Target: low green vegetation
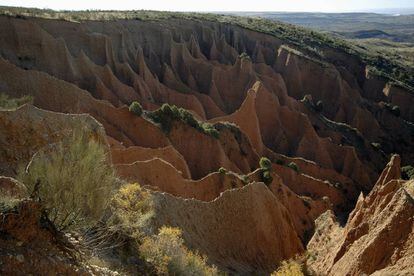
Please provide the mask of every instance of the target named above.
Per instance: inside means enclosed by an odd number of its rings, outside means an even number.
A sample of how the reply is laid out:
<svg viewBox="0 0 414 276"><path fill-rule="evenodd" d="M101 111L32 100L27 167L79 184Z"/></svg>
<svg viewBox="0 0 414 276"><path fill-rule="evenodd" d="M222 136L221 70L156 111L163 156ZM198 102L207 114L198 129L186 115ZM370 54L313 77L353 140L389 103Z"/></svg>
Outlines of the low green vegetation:
<svg viewBox="0 0 414 276"><path fill-rule="evenodd" d="M264 170L270 170L272 166L272 165L271 161L267 158L266 157L262 157L259 162L260 167Z"/></svg>
<svg viewBox="0 0 414 276"><path fill-rule="evenodd" d="M315 110L318 112L322 112L323 110L323 103L320 99L319 102L318 100L315 106Z"/></svg>
<svg viewBox="0 0 414 276"><path fill-rule="evenodd" d="M220 167L218 171L220 174L226 174L227 172L227 171L224 167Z"/></svg>
<svg viewBox="0 0 414 276"><path fill-rule="evenodd" d="M183 108L179 108L176 106L165 103L158 109L149 113L148 117L156 123L160 124L164 132L169 133L171 130L173 121L180 121L196 129L201 132L213 137L217 139L219 138L219 132L213 125L209 123L201 122L194 118L193 114L187 110Z"/></svg>
<svg viewBox="0 0 414 276"><path fill-rule="evenodd" d="M243 60L246 59L246 60L250 60L251 62L251 59L249 55L245 52L243 52L243 53L239 55L239 58Z"/></svg>
<svg viewBox="0 0 414 276"><path fill-rule="evenodd" d="M286 166L297 172L298 173L299 173L299 169L298 165L294 162L293 161L291 162Z"/></svg>
<svg viewBox="0 0 414 276"><path fill-rule="evenodd" d="M146 232L150 221L154 214L153 209L153 200L150 193L144 189L137 183L131 184L124 184L114 196L111 201L110 208L112 212L112 215L108 223L112 232L120 233L137 240L141 239Z"/></svg>
<svg viewBox="0 0 414 276"><path fill-rule="evenodd" d="M407 180L414 179L414 167L410 165L406 166L405 166L401 168L401 172L402 178L403 179Z"/></svg>
<svg viewBox="0 0 414 276"><path fill-rule="evenodd" d="M271 276L301 276L305 275L303 272L303 266L300 262L293 260L287 260L283 261L282 261L278 269L272 273L271 272Z"/></svg>
<svg viewBox="0 0 414 276"><path fill-rule="evenodd" d="M259 164L261 171L260 170L261 180L267 185L269 185L273 180L273 178L271 174L272 169L272 165L271 161L267 158L266 157L262 157L259 162Z"/></svg>
<svg viewBox="0 0 414 276"><path fill-rule="evenodd" d="M150 236L144 238L139 250L143 258L154 266L158 275L209 275L219 275L218 270L214 267L209 266L207 263L207 258L189 250L184 244L181 230L177 228L173 228L164 226L160 229L158 234Z"/></svg>
<svg viewBox="0 0 414 276"><path fill-rule="evenodd" d="M27 103L32 103L33 101L33 97L31 96L25 96L18 98L12 98L7 95L8 94L0 93L0 110L3 109L14 109Z"/></svg>
<svg viewBox="0 0 414 276"><path fill-rule="evenodd" d="M136 101L134 101L130 104L129 109L129 111L134 114L138 116L141 116L143 112L143 109L140 103Z"/></svg>
<svg viewBox="0 0 414 276"><path fill-rule="evenodd" d="M60 143L53 145L46 149L40 151L35 155L27 168L22 168L19 172L17 178L26 185L32 198L41 202L48 217L59 230L88 228L92 226L101 218L110 197L114 186L117 181L114 171L108 162L107 154L102 145L95 141L80 129L75 129L73 134Z"/></svg>
<svg viewBox="0 0 414 276"><path fill-rule="evenodd" d="M277 159L276 158L275 163L279 165L284 165L285 164L284 160L280 159Z"/></svg>
<svg viewBox="0 0 414 276"><path fill-rule="evenodd" d="M376 142L372 142L371 145L375 150L381 150L381 144Z"/></svg>
<svg viewBox="0 0 414 276"><path fill-rule="evenodd" d="M394 115L398 117L401 115L400 107L397 105L393 105L389 103L385 103L384 105L386 109L392 113Z"/></svg>

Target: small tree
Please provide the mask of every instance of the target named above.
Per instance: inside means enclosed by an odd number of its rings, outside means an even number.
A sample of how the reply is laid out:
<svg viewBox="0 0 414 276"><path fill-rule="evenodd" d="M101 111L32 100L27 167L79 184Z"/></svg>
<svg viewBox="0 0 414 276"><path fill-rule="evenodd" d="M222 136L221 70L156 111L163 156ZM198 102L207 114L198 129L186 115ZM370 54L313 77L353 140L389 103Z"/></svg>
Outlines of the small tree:
<svg viewBox="0 0 414 276"><path fill-rule="evenodd" d="M271 161L267 158L266 157L262 157L259 162L260 167L264 170L270 170L272 166L272 165Z"/></svg>
<svg viewBox="0 0 414 276"><path fill-rule="evenodd" d="M292 169L298 173L299 172L299 168L297 164L294 162L290 162L287 166Z"/></svg>
<svg viewBox="0 0 414 276"><path fill-rule="evenodd" d="M141 116L143 112L143 111L142 107L140 103L136 101L133 101L129 107L129 111L138 116Z"/></svg>

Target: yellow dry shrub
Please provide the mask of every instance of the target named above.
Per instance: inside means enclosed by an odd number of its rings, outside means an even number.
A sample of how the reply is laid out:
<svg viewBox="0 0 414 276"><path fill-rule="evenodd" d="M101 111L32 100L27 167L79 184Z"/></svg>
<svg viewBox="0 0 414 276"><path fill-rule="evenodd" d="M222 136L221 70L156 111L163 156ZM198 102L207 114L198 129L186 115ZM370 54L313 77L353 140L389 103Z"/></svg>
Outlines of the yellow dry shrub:
<svg viewBox="0 0 414 276"><path fill-rule="evenodd" d="M142 236L142 232L153 215L153 203L151 195L148 191L144 189L137 183L127 184L122 186L112 199L111 209L113 214L111 223L112 227L115 227L117 231L123 232L127 235L133 238L140 239Z"/></svg>
<svg viewBox="0 0 414 276"><path fill-rule="evenodd" d="M185 247L184 242L181 236L182 234L181 230L177 228L173 228L164 226L160 229L158 234L149 237L145 237L140 247L140 252L147 262L151 263L157 271L157 274L162 275L218 275L218 270L214 267L208 266L206 257L202 256L197 253L191 251Z"/></svg>
<svg viewBox="0 0 414 276"><path fill-rule="evenodd" d="M288 261L282 261L282 262L279 268L270 275L272 276L303 276L303 269L302 265L298 262L294 260L290 260Z"/></svg>

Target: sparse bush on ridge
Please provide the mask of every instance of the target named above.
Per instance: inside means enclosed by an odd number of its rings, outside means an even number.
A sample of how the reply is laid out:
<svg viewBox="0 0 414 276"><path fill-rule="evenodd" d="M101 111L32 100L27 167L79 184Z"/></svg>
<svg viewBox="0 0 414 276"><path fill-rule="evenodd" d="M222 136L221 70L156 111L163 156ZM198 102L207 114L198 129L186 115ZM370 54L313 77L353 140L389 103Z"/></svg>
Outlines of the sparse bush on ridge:
<svg viewBox="0 0 414 276"><path fill-rule="evenodd" d="M276 164L280 165L284 165L285 162L284 161L280 159L276 159L275 162Z"/></svg>
<svg viewBox="0 0 414 276"><path fill-rule="evenodd" d="M32 103L33 101L33 97L31 96L25 96L18 98L12 98L7 95L8 94L0 93L0 109L11 109L18 108L18 107L27 103Z"/></svg>
<svg viewBox="0 0 414 276"><path fill-rule="evenodd" d="M41 202L48 217L59 230L87 228L91 226L100 219L106 207L113 188L117 181L113 168L109 165L106 153L102 145L92 139L80 128L74 130L72 134L63 141L49 148L40 151L34 156L27 169L20 169L17 178L27 186L29 193L35 199Z"/></svg>
<svg viewBox="0 0 414 276"><path fill-rule="evenodd" d="M138 116L141 116L143 112L143 111L142 107L140 103L136 101L133 101L129 107L129 111Z"/></svg>
<svg viewBox="0 0 414 276"><path fill-rule="evenodd" d="M272 165L271 161L267 158L266 157L262 157L259 162L259 163L261 170L261 177L263 182L268 185L273 181L273 177L271 175Z"/></svg>
<svg viewBox="0 0 414 276"><path fill-rule="evenodd" d="M375 150L380 150L381 148L381 144L376 142L372 142L371 145Z"/></svg>
<svg viewBox="0 0 414 276"><path fill-rule="evenodd" d="M393 106L391 110L391 111L395 116L399 117L401 113L400 108L399 106Z"/></svg>
<svg viewBox="0 0 414 276"><path fill-rule="evenodd" d="M220 167L218 171L218 172L222 174L226 174L227 170L223 167Z"/></svg>
<svg viewBox="0 0 414 276"><path fill-rule="evenodd" d="M294 162L293 161L291 162L286 166L292 169L298 173L299 173L299 169L298 165Z"/></svg>
<svg viewBox="0 0 414 276"><path fill-rule="evenodd" d="M239 57L239 58L243 60L246 59L251 61L251 59L249 55L245 52L244 52L240 54Z"/></svg>
<svg viewBox="0 0 414 276"><path fill-rule="evenodd" d="M271 169L272 164L270 160L269 159L265 157L261 157L260 161L259 162L260 167L265 170L267 170Z"/></svg>
<svg viewBox="0 0 414 276"><path fill-rule="evenodd" d="M162 129L167 133L171 132L172 122L175 120L181 121L203 133L204 133L217 139L219 138L219 132L211 123L201 122L194 118L193 114L187 110L183 108L178 108L177 106L164 103L160 108L148 114L149 118L155 122L161 124Z"/></svg>
<svg viewBox="0 0 414 276"><path fill-rule="evenodd" d="M401 168L401 172L402 178L403 179L407 180L414 179L414 167L410 165L406 166L405 166Z"/></svg>
<svg viewBox="0 0 414 276"><path fill-rule="evenodd" d="M390 103L384 103L385 108L389 111L394 115L398 117L401 115L401 111L399 106L395 105L393 105Z"/></svg>
<svg viewBox="0 0 414 276"><path fill-rule="evenodd" d="M206 257L202 256L196 252L192 252L184 246L184 241L181 236L182 234L181 230L177 228L173 228L164 226L160 229L158 234L144 238L139 250L144 259L155 267L158 275L218 275L218 270L214 267L208 266Z"/></svg>

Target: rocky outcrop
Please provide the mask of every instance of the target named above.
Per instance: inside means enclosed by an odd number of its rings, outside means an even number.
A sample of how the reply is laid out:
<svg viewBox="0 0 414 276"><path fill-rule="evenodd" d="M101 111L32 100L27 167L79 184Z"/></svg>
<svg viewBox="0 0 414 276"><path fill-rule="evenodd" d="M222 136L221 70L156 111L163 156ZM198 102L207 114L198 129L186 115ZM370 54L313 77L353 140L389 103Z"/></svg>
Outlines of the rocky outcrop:
<svg viewBox="0 0 414 276"><path fill-rule="evenodd" d="M350 215L344 228L339 226L332 214L325 214L317 220L315 234L308 245L308 249L316 259L312 261L311 267L319 273L333 275L358 275L362 274L389 275L396 273L400 275L408 275L414 272L412 265L412 256L414 252L414 222L413 218L414 210L413 181L403 182L400 178L400 157L395 155L386 167L371 192L365 197L361 194L354 210Z"/></svg>
<svg viewBox="0 0 414 276"><path fill-rule="evenodd" d="M0 150L2 153L0 157L0 174L8 176L13 176L17 174L18 169L25 166L36 152L43 147L58 142L65 136L69 135L76 128L83 129L88 133L96 140L106 145L106 139L105 132L101 125L93 118L87 114L79 115L65 114L42 110L31 105L25 105L15 110L4 110L0 111L0 128L2 132L0 136Z"/></svg>
<svg viewBox="0 0 414 276"><path fill-rule="evenodd" d="M292 257L297 254L303 252L303 247L295 231L290 214L263 183L253 183L239 189L227 190L214 200L209 202L203 202L196 200L187 200L162 193L154 193L156 211L154 224L157 226L168 225L179 227L183 230L183 237L188 245L207 255L210 260L226 271L241 274L272 272L280 260Z"/></svg>
<svg viewBox="0 0 414 276"><path fill-rule="evenodd" d="M169 163L173 166L180 172L181 172L184 178L191 178L189 170L186 162L182 156L174 147L170 146L155 149L133 146L134 147L122 148L118 148L114 147L111 151L113 164L129 164L133 163L137 161L144 161L156 158L160 158Z"/></svg>

